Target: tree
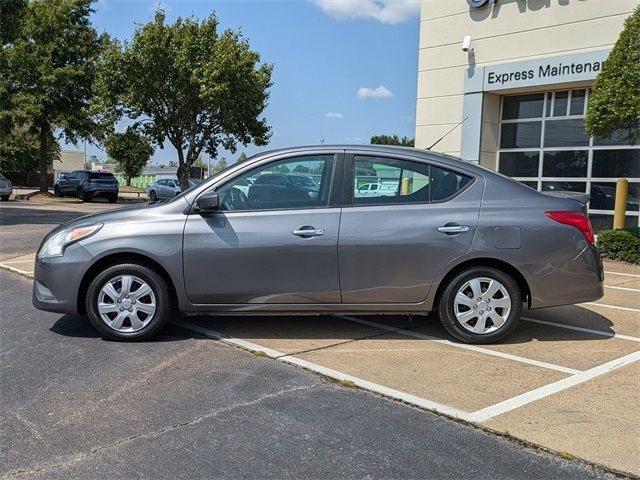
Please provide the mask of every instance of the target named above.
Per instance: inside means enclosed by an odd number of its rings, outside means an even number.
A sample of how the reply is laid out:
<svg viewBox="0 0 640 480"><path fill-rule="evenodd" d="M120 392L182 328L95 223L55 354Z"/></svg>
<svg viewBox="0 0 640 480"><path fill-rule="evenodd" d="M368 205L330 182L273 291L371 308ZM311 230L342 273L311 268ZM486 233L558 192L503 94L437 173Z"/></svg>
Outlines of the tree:
<svg viewBox="0 0 640 480"><path fill-rule="evenodd" d="M589 97L589 104L586 118L585 129L587 134L600 138L607 138L614 135L633 144L640 142L640 6L632 15L626 19L624 28L597 78Z"/></svg>
<svg viewBox="0 0 640 480"><path fill-rule="evenodd" d="M107 154L117 162L117 171L124 173L127 185L131 186L131 179L139 175L150 158L154 150L145 137L141 135L131 128L129 128L123 133L114 133L108 136L105 145Z"/></svg>
<svg viewBox="0 0 640 480"><path fill-rule="evenodd" d="M221 157L221 158L215 165L211 167L211 172L212 174L217 173L227 168L227 164L226 159L225 157Z"/></svg>
<svg viewBox="0 0 640 480"><path fill-rule="evenodd" d="M245 161L249 158L248 157L245 152L242 152L238 157L236 161L236 163L240 163Z"/></svg>
<svg viewBox="0 0 640 480"><path fill-rule="evenodd" d="M99 84L104 99L103 104L119 115L124 115L137 122L147 135L162 148L167 139L177 151L179 167L178 175L182 189L188 188L189 169L201 153L206 152L214 159L219 146L235 153L236 143L266 145L270 136L270 130L264 118L259 118L267 104L271 82L272 65L260 64L260 54L250 50L249 42L239 33L228 29L219 34L217 18L213 14L201 22L188 18L179 18L172 24L166 24L164 11L158 10L153 21L136 29L131 41L110 50L102 67Z"/></svg>
<svg viewBox="0 0 640 480"><path fill-rule="evenodd" d="M415 140L404 137L400 138L396 135L378 135L376 136L372 136L370 142L371 144L390 145L413 147L415 146Z"/></svg>
<svg viewBox="0 0 640 480"><path fill-rule="evenodd" d="M39 137L38 133L28 129L13 128L0 134L0 171L5 172L37 173L39 168ZM59 145L51 134L48 141L47 163L51 164L54 160L59 158L60 152Z"/></svg>
<svg viewBox="0 0 640 480"><path fill-rule="evenodd" d="M48 192L47 170L52 158L50 154L53 133L58 132L68 141L74 143L80 138L93 138L99 128L92 118L90 104L93 94L92 88L96 62L108 40L107 35L98 35L90 23L91 0L32 0L22 8L18 19L13 19L11 28L4 28L4 4L2 36L7 30L12 38L7 43L3 37L1 99L3 129L27 128L38 135L39 151L40 192ZM7 3L22 3L3 0Z"/></svg>

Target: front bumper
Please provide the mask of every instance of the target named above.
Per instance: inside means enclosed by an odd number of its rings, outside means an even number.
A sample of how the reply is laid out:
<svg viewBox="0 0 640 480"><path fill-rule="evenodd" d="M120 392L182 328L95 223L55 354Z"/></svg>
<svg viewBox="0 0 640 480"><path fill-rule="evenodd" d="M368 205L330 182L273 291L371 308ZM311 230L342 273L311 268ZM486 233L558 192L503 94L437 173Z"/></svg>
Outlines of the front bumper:
<svg viewBox="0 0 640 480"><path fill-rule="evenodd" d="M79 314L78 301L78 296L82 280L91 261L92 257L81 245L76 243L67 247L63 256L44 259L36 258L35 264L32 300L34 307L41 310L67 314Z"/></svg>

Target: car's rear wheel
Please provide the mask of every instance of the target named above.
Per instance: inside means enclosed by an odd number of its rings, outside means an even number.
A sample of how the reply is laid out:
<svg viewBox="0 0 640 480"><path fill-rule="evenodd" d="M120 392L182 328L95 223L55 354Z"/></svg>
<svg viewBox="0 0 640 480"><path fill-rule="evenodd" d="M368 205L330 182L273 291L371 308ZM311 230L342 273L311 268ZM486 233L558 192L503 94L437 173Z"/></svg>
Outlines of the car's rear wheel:
<svg viewBox="0 0 640 480"><path fill-rule="evenodd" d="M61 191L59 187L60 186L55 185L54 188L54 195L58 197L60 197L62 196Z"/></svg>
<svg viewBox="0 0 640 480"><path fill-rule="evenodd" d="M5 195L1 197L2 201L8 201L10 197L9 195Z"/></svg>
<svg viewBox="0 0 640 480"><path fill-rule="evenodd" d="M109 204L110 203L116 203L118 199L118 195L116 194L108 197Z"/></svg>
<svg viewBox="0 0 640 480"><path fill-rule="evenodd" d="M131 263L111 266L96 276L89 286L86 298L86 310L91 324L103 337L123 341L137 341L149 339L160 331L166 323L170 315L170 296L168 286L162 277L146 266Z"/></svg>
<svg viewBox="0 0 640 480"><path fill-rule="evenodd" d="M438 304L438 311L441 322L447 331L458 340L467 343L487 344L497 342L511 333L515 328L519 320L522 308L522 293L516 281L510 276L498 269L487 267L471 267L458 273L448 284L440 297Z"/></svg>
<svg viewBox="0 0 640 480"><path fill-rule="evenodd" d="M82 189L78 189L77 193L78 199L82 201L83 202L89 202L91 201L91 197L84 193L84 192Z"/></svg>
<svg viewBox="0 0 640 480"><path fill-rule="evenodd" d="M152 189L149 193L150 199L153 201L157 201L157 195L155 191L153 190Z"/></svg>

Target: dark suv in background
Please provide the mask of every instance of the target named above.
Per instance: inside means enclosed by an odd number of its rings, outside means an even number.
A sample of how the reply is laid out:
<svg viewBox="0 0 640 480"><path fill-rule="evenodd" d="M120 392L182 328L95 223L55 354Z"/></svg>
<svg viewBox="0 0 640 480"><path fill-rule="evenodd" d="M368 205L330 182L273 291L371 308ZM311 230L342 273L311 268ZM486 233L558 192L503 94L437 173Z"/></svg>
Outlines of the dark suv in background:
<svg viewBox="0 0 640 480"><path fill-rule="evenodd" d="M78 170L70 173L61 175L55 184L54 189L55 196L64 196L71 195L76 196L84 202L88 202L97 197L105 198L111 203L117 202L119 190L119 185L117 180L113 174L108 172L98 172L82 170Z"/></svg>

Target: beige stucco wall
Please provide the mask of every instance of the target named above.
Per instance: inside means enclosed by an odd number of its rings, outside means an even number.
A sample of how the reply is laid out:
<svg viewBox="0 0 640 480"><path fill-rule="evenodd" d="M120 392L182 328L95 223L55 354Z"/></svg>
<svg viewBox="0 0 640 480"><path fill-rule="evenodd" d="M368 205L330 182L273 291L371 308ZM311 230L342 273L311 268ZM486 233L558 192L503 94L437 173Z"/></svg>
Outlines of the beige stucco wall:
<svg viewBox="0 0 640 480"><path fill-rule="evenodd" d="M80 151L66 150L62 150L60 153L60 159L53 162L53 167L54 171L59 171L64 172L76 170L80 170L84 169L84 153Z"/></svg>
<svg viewBox="0 0 640 480"><path fill-rule="evenodd" d="M422 148L428 147L463 119L463 86L466 69L474 65L478 67L488 65L606 49L612 47L622 29L624 20L640 4L640 0L498 0L494 6L470 8L465 0L423 0L421 17L416 128L416 146ZM497 124L500 106L500 95L484 94L481 152L481 163L491 167L495 166L495 155L498 132ZM462 128L458 127L433 149L459 157L460 153ZM460 51L464 35L472 35L472 54Z"/></svg>

